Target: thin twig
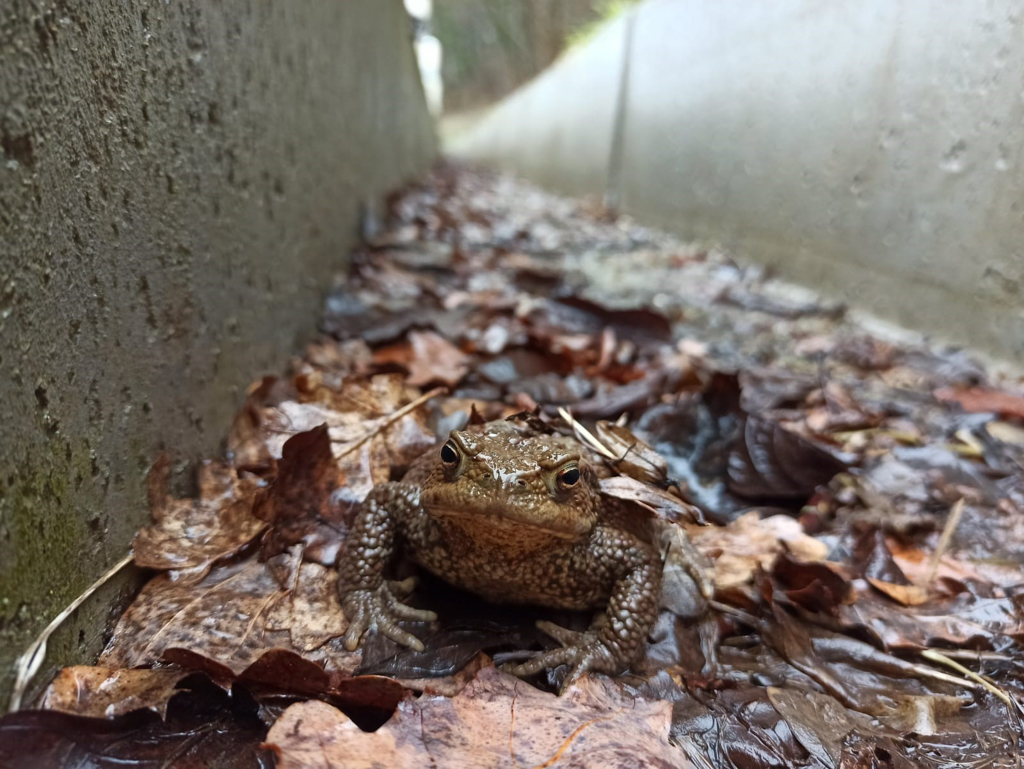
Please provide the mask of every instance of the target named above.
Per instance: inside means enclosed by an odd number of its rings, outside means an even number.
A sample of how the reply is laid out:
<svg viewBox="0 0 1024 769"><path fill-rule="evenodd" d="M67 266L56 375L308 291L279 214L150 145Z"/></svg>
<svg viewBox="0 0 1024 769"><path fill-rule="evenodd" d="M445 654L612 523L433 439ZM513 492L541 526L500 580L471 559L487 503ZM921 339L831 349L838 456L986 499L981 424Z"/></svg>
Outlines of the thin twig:
<svg viewBox="0 0 1024 769"><path fill-rule="evenodd" d="M920 676L942 681L972 690L976 690L980 688L977 684L940 671L926 665L914 663L909 663L914 673Z"/></svg>
<svg viewBox="0 0 1024 769"><path fill-rule="evenodd" d="M942 664L955 670L971 680L981 685L1009 707L1015 708L1015 701L1004 691L954 660L943 654L931 649L927 649L920 652L921 656L931 661Z"/></svg>
<svg viewBox="0 0 1024 769"><path fill-rule="evenodd" d="M403 407L393 412L372 429L358 439L339 454L335 455L336 460L344 457L378 434L387 427L400 419L435 397L447 393L447 387L437 387L422 395ZM336 441L332 439L332 442L343 443L345 441Z"/></svg>
<svg viewBox="0 0 1024 769"><path fill-rule="evenodd" d="M9 712L14 712L19 709L27 687L42 665L45 659L48 640L58 627L97 590L133 560L133 555L129 553L91 585L51 621L35 640L15 662L14 670L16 676L9 705Z"/></svg>
<svg viewBox="0 0 1024 769"><path fill-rule="evenodd" d="M622 458L618 456L607 447L578 421L574 418L570 412L563 407L558 407L558 413L581 438L583 442L587 444L596 451L611 460L618 460Z"/></svg>
<svg viewBox="0 0 1024 769"><path fill-rule="evenodd" d="M955 502L950 511L936 547L929 561L928 568L921 586L927 588L931 585L941 560L951 542L952 538L961 518L965 505L964 497Z"/></svg>
<svg viewBox="0 0 1024 769"><path fill-rule="evenodd" d="M763 627L764 623L758 618L744 611L726 604L713 600L709 600L707 606L722 613L735 617L754 628L759 629Z"/></svg>
<svg viewBox="0 0 1024 769"><path fill-rule="evenodd" d="M1014 659L1010 656L996 652L965 649L946 649L942 653L949 658L974 661L979 662L985 661L1000 662L1010 662Z"/></svg>

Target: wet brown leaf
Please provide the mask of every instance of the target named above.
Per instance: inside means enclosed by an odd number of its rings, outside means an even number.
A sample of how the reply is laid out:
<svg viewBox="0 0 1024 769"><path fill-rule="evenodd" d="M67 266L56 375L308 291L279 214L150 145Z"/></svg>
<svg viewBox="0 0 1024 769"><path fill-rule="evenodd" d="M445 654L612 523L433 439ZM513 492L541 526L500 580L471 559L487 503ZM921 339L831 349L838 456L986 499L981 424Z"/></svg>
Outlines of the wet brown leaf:
<svg viewBox="0 0 1024 769"><path fill-rule="evenodd" d="M75 666L62 669L44 693L40 708L83 716L106 718L122 715L138 709L148 709L164 717L169 699L179 692L178 684L191 673L177 669L114 669L103 667Z"/></svg>
<svg viewBox="0 0 1024 769"><path fill-rule="evenodd" d="M406 368L409 374L407 381L412 386L421 386L438 383L454 388L468 371L471 358L440 335L431 331L409 331L408 341L378 350L373 357L376 363L396 363Z"/></svg>
<svg viewBox="0 0 1024 769"><path fill-rule="evenodd" d="M840 608L840 619L845 627L852 629L866 628L888 649L919 649L935 647L1002 649L1024 636L1024 622L1019 601L1012 598L979 598L967 593L960 593L953 597L935 597L922 605L903 607L888 599L869 592L859 592L856 602Z"/></svg>
<svg viewBox="0 0 1024 769"><path fill-rule="evenodd" d="M200 583L185 585L166 574L158 575L149 582L119 621L109 644L98 662L105 667L126 668L159 662L164 648L183 647L217 660L239 673L269 646L288 645L288 632L279 632L272 643L255 625L281 588L263 563L251 558L244 561L214 567Z"/></svg>
<svg viewBox="0 0 1024 769"><path fill-rule="evenodd" d="M572 408L572 414L582 418L616 418L622 414L642 409L654 404L664 394L674 391L681 377L681 373L671 370L664 370L650 373L642 379L613 387L588 399L576 403Z"/></svg>
<svg viewBox="0 0 1024 769"><path fill-rule="evenodd" d="M843 740L853 726L841 704L831 697L817 692L767 687L767 694L773 705L786 720L798 740L811 755L827 767L836 767L841 759Z"/></svg>
<svg viewBox="0 0 1024 769"><path fill-rule="evenodd" d="M941 401L958 403L965 411L972 412L994 413L1004 417L1011 417L1024 420L1024 394L1013 393L1003 390L985 387L975 387L960 389L946 387L938 389L934 393L935 397Z"/></svg>
<svg viewBox="0 0 1024 769"><path fill-rule="evenodd" d="M897 584L876 579L868 576L866 580L875 588L895 601L905 606L915 606L927 603L929 596L928 591L924 588L909 584Z"/></svg>
<svg viewBox="0 0 1024 769"><path fill-rule="evenodd" d="M1011 562L1000 562L993 559L975 559L968 556L947 551L940 560L934 578L936 582L949 581L955 583L975 582L1002 588L1011 588L1021 583L1021 571L1019 566ZM904 543L889 537L887 543L896 564L912 583L920 585L929 571L932 551Z"/></svg>
<svg viewBox="0 0 1024 769"><path fill-rule="evenodd" d="M272 566L252 558L243 561L216 566L198 584L186 585L164 573L152 579L121 618L98 664L108 667L125 668L157 663L168 649L185 649L209 659L237 674L254 662L265 650L275 648L303 651L346 625L333 597L334 578L315 564L307 565L300 574L313 576L309 585L302 584L291 592L298 596L292 605L281 603L289 600L288 588L295 580L288 580L284 587L274 575ZM358 665L359 653L332 656L332 663L350 671Z"/></svg>
<svg viewBox="0 0 1024 769"><path fill-rule="evenodd" d="M565 698L542 692L492 668L483 668L469 685L453 698L431 696L400 703L394 717L375 733L364 733L341 712L322 702L312 701L291 706L271 728L266 741L277 755L279 769L380 766L417 768L427 765L507 767L538 766L563 763L567 766L604 768L646 766L689 767L684 755L668 742L671 707L668 702L651 702L626 696L600 678L587 679Z"/></svg>
<svg viewBox="0 0 1024 769"><path fill-rule="evenodd" d="M177 769L272 769L272 754L260 745L267 730L257 717L241 708L233 709L227 692L180 692L169 705L166 719L145 710L107 719L90 718L49 710L23 711L0 718L0 766L13 769L91 769L173 767Z"/></svg>
<svg viewBox="0 0 1024 769"><path fill-rule="evenodd" d="M292 647L301 653L318 649L331 639L341 636L347 628L348 624L344 616L337 593L337 572L332 568L327 568L317 563L302 562L297 573L294 572L294 564L292 554L283 554L267 562L268 568L274 570L278 582L288 590L287 594L273 603L266 616L266 629L271 631L284 630L289 632Z"/></svg>
<svg viewBox="0 0 1024 769"><path fill-rule="evenodd" d="M645 344L656 342L668 343L671 339L671 325L663 315L647 308L614 310L580 297L568 297L539 302L527 318L534 333L547 338L571 334L597 338L605 328L612 328L617 338Z"/></svg>
<svg viewBox="0 0 1024 769"><path fill-rule="evenodd" d="M258 495L253 507L254 515L271 526L263 541L263 558L273 557L296 543L302 543L307 558L332 565L347 533L346 515L350 511L340 505L334 491L347 480L336 463L326 424L312 430L294 435L284 445L276 479Z"/></svg>
<svg viewBox="0 0 1024 769"><path fill-rule="evenodd" d="M790 601L812 612L836 613L838 605L854 600L855 595L852 587L843 574L839 573L837 565L821 561L801 561L793 559L788 552L783 552L776 560L771 574L785 589L785 595Z"/></svg>
<svg viewBox="0 0 1024 769"><path fill-rule="evenodd" d="M274 458L268 448L265 434L268 426L264 414L266 407L284 399L286 395L291 394L289 385L276 377L268 376L256 381L249 387L245 401L234 417L227 439L228 457L234 467L240 471L247 470L258 473L265 473L272 469Z"/></svg>
<svg viewBox="0 0 1024 769"><path fill-rule="evenodd" d="M828 553L827 546L804 533L796 520L779 514L762 520L758 511L752 511L739 517L725 527L686 527L695 546L715 563L715 588L720 591L749 583L758 570L770 571L777 557L786 550L800 561L822 561Z"/></svg>
<svg viewBox="0 0 1024 769"><path fill-rule="evenodd" d="M380 374L368 378L356 376L334 381L307 382L308 388L295 394L299 399L286 399L258 411L259 429L250 440L260 442L271 461L281 457L284 443L294 434L309 431L323 424L327 425L335 454L353 498L361 500L375 482L373 473L381 474L379 463L369 462L365 451L355 451L371 438L379 444L381 439L394 467L403 467L436 441L426 424L424 409L415 409L396 418L395 414L421 396L419 391L406 385L400 374ZM379 455L379 445L371 448L370 457Z"/></svg>
<svg viewBox="0 0 1024 769"><path fill-rule="evenodd" d="M773 618L760 628L764 640L791 665L819 685L825 692L847 708L875 717L892 728L924 734L934 734L941 730L943 719L957 714L970 700L944 694L936 694L922 690L913 679L900 684L887 676L852 675L846 664L829 662L820 655L807 628L775 603L772 607Z"/></svg>
<svg viewBox="0 0 1024 769"><path fill-rule="evenodd" d="M676 495L630 477L622 476L614 476L600 480L601 493L612 498L637 503L664 520L671 522L683 521L692 523L703 521L703 515L699 509L683 501Z"/></svg>
<svg viewBox="0 0 1024 769"><path fill-rule="evenodd" d="M234 469L221 463L206 462L201 465L198 474L199 495L197 499L175 499L167 492L170 464L166 455L161 455L150 471L147 481L153 523L138 532L132 546L135 561L140 567L175 571L179 579L193 580L201 578L215 561L233 555L256 537L265 527L265 523L252 514L253 500L258 485L251 479L241 480Z"/></svg>
<svg viewBox="0 0 1024 769"><path fill-rule="evenodd" d="M837 474L846 470L849 465L829 451L769 420L748 415L736 447L730 456L728 469L729 487L732 492L751 499L770 500L806 500L820 486L826 484Z"/></svg>
<svg viewBox="0 0 1024 769"><path fill-rule="evenodd" d="M851 571L856 576L861 576L898 585L909 585L910 582L894 560L882 531L875 529L866 531L856 542L852 558Z"/></svg>

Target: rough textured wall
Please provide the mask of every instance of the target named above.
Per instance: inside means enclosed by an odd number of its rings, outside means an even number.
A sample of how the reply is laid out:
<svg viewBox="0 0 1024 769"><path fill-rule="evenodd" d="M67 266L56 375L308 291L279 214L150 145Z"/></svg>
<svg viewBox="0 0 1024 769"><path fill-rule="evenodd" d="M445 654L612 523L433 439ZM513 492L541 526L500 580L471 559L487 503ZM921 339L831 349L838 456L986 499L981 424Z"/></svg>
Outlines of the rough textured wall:
<svg viewBox="0 0 1024 769"><path fill-rule="evenodd" d="M356 236L359 204L425 168L435 149L410 46L410 29L399 0L351 2L155 0L9 0L0 11L0 451L0 706L10 682L10 662L53 615L127 551L131 535L148 517L142 478L157 452L166 448L181 463L216 453L241 394L255 376L274 370L313 332L323 290ZM113 588L57 638L55 660L96 651Z"/></svg>
<svg viewBox="0 0 1024 769"><path fill-rule="evenodd" d="M635 10L624 99L611 75L623 67L591 68L589 82L581 81L580 54L567 59L494 110L457 149L475 159L492 159L510 168L564 190L600 192L609 182L591 186L591 179L607 167L622 209L686 235L717 239L775 267L787 277L819 287L857 306L947 339L983 347L998 355L1024 363L1024 97L1024 14L1013 0L984 3L902 3L880 0L852 3L788 0L756 4L650 0ZM610 145L607 113L620 108L625 130L618 162L585 150ZM611 55L622 47L606 34L591 44ZM565 133L568 109L573 111L571 135ZM520 137L513 153L505 137ZM626 33L626 18L613 26ZM579 93L592 95L584 106Z"/></svg>

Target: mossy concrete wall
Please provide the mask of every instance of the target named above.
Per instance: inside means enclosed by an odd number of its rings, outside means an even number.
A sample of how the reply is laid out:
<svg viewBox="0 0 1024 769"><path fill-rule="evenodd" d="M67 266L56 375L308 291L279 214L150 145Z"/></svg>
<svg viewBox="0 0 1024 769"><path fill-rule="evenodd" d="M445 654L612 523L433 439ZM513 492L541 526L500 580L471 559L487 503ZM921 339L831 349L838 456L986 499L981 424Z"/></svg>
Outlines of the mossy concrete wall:
<svg viewBox="0 0 1024 769"><path fill-rule="evenodd" d="M167 450L181 463L217 454L233 413L251 379L277 369L313 334L323 292L357 236L359 205L423 170L434 154L434 135L426 113L411 47L410 29L399 0L353 2L156 0L9 0L0 11L0 574L0 706L7 696L12 660L53 616L127 551L133 532L148 519L143 477L158 451ZM86 658L98 648L117 584L75 617L56 640L53 662Z"/></svg>
<svg viewBox="0 0 1024 769"><path fill-rule="evenodd" d="M628 213L688 236L718 240L747 256L768 263L789 279L813 285L851 304L950 341L969 344L1024 364L1024 7L1012 0L956 3L790 0L759 3L647 0L491 111L474 129L457 136L457 151L474 160L490 161L571 194L606 193Z"/></svg>

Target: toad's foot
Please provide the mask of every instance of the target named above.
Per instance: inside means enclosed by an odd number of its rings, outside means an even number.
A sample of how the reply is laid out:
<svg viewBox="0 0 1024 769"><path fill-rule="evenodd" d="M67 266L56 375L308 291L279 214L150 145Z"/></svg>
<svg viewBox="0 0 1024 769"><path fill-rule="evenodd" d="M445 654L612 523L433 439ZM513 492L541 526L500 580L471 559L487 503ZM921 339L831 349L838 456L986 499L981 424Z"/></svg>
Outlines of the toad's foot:
<svg viewBox="0 0 1024 769"><path fill-rule="evenodd" d="M569 667L568 673L562 683L559 694L563 694L587 672L599 672L614 674L621 672L626 666L609 644L602 637L600 622L586 632L572 631L546 621L538 621L537 627L561 643L562 647L541 654L522 664L503 666L503 670L519 677L526 677L563 664Z"/></svg>
<svg viewBox="0 0 1024 769"><path fill-rule="evenodd" d="M342 601L344 613L350 623L344 638L344 646L349 651L356 650L367 631L378 631L397 643L420 652L424 649L422 642L412 634L399 627L398 622L404 620L425 622L437 620L437 615L432 611L416 609L400 602L395 597L394 592L408 592L410 585L406 583L384 583L374 590L365 589L355 590L347 594Z"/></svg>

